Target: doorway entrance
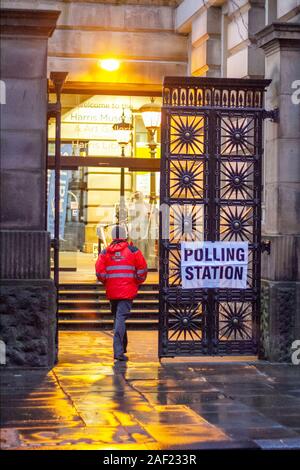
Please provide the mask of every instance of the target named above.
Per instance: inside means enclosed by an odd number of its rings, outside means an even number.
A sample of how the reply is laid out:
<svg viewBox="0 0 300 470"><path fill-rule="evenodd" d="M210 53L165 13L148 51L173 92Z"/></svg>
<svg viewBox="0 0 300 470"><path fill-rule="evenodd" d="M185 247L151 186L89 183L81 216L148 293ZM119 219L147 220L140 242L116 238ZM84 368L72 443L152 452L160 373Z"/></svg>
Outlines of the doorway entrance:
<svg viewBox="0 0 300 470"><path fill-rule="evenodd" d="M151 142L139 110L146 103L150 101L149 97L136 96L78 95L62 94L60 178L60 244L59 262L52 266L53 270L59 271L59 282L95 282L94 265L98 252L110 242L111 227L116 223L124 223L128 230L129 237L145 254L150 270L149 280L158 283L158 212L160 177L159 167L160 147L160 132L156 133L155 153L151 147ZM48 134L49 145L48 170L48 230L54 235L54 196L55 138L54 125L50 122ZM128 143L121 150L114 127L123 118L130 123L131 133ZM156 100L158 105L162 102L159 96Z"/></svg>

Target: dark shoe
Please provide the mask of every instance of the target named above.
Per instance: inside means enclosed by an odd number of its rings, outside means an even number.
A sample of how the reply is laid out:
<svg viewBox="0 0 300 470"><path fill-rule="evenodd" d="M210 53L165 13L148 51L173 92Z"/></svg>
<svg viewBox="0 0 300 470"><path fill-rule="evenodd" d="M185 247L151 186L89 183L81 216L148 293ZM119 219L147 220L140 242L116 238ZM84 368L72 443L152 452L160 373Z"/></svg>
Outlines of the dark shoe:
<svg viewBox="0 0 300 470"><path fill-rule="evenodd" d="M114 357L114 360L118 361L122 361L124 362L128 361L128 358L124 355L120 355L122 356Z"/></svg>

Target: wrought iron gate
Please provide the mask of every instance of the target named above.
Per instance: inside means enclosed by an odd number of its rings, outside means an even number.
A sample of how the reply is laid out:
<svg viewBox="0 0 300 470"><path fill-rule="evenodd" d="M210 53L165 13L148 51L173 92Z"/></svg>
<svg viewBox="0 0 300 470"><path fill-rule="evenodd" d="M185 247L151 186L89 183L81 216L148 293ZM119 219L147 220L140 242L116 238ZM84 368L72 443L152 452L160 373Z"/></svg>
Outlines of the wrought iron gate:
<svg viewBox="0 0 300 470"><path fill-rule="evenodd" d="M164 82L162 120L161 200L160 247L160 302L159 357L186 355L257 355L259 347L261 225L262 120L266 117L263 106L265 90L271 80L190 78L167 77ZM247 289L185 289L181 288L180 241L198 241L247 241L249 246Z"/></svg>

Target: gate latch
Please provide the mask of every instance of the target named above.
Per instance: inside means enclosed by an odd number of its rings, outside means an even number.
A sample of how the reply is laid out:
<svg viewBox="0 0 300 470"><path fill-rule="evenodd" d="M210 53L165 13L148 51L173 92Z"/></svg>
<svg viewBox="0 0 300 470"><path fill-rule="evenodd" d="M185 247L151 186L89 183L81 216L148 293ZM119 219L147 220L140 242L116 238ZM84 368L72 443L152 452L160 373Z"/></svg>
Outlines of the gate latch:
<svg viewBox="0 0 300 470"><path fill-rule="evenodd" d="M261 242L261 251L262 253L266 252L269 256L271 252L271 241L269 240L265 240Z"/></svg>

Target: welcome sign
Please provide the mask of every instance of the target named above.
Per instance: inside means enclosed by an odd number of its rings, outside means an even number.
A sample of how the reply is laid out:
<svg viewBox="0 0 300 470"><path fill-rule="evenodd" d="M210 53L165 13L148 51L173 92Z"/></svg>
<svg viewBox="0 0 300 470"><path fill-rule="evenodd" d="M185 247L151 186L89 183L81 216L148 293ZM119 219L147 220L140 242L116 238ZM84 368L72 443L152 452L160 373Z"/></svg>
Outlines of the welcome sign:
<svg viewBox="0 0 300 470"><path fill-rule="evenodd" d="M205 288L228 288L245 289L247 285L248 247L248 242L212 242L207 241L203 242L181 242L181 266L182 288L186 289Z"/></svg>

